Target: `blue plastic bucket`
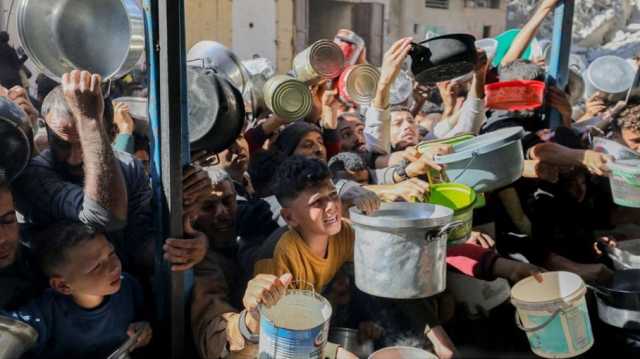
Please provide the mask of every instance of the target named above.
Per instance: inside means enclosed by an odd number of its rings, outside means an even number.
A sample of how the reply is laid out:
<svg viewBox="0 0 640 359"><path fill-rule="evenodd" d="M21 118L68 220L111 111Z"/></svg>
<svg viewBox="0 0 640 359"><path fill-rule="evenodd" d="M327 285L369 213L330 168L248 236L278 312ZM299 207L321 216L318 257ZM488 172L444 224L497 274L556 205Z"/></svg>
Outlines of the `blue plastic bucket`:
<svg viewBox="0 0 640 359"><path fill-rule="evenodd" d="M519 282L511 290L511 302L517 308L516 321L521 330L525 331L532 350L536 355L546 358L570 358L583 354L591 348L594 342L588 311L585 300L586 286L578 275L568 272L548 272L542 274L542 284L532 277L527 278Z"/></svg>
<svg viewBox="0 0 640 359"><path fill-rule="evenodd" d="M260 307L261 318L260 322L259 359L322 359L323 351L328 339L329 329L329 322L332 312L331 306L326 299L312 291L295 289L290 291L272 308Z"/></svg>
<svg viewBox="0 0 640 359"><path fill-rule="evenodd" d="M435 161L440 164L445 164L447 176L451 182L463 184L472 188L477 192L489 192L513 183L521 177L524 167L524 157L522 145L520 140L524 134L524 130L520 127L513 127L499 130L482 135L453 146L454 153L441 156L436 156Z"/></svg>

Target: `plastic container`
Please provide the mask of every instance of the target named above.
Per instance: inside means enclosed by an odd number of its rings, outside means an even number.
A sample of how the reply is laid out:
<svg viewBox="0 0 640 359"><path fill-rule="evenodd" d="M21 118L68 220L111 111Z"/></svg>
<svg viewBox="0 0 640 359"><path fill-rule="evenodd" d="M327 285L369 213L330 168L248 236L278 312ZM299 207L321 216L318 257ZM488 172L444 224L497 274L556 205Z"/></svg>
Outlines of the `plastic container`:
<svg viewBox="0 0 640 359"><path fill-rule="evenodd" d="M640 159L640 154L621 144L613 140L607 139L603 137L595 137L593 141L593 150L602 153L607 154L613 157L616 161L625 160Z"/></svg>
<svg viewBox="0 0 640 359"><path fill-rule="evenodd" d="M446 174L451 182L464 184L472 188L477 192L488 192L509 185L521 177L524 167L524 158L522 145L520 140L524 134L524 130L520 127L513 127L499 130L482 135L470 140L454 145L454 153L435 157L437 163L446 165Z"/></svg>
<svg viewBox="0 0 640 359"><path fill-rule="evenodd" d="M484 38L486 39L481 39L476 41L475 44L476 48L480 48L484 50L487 56L488 62L491 64L496 54L498 46L498 42L496 39L490 38Z"/></svg>
<svg viewBox="0 0 640 359"><path fill-rule="evenodd" d="M611 171L610 182L614 203L625 207L640 208L640 160L621 160L623 161L612 162L607 165Z"/></svg>
<svg viewBox="0 0 640 359"><path fill-rule="evenodd" d="M316 359L321 359L323 350L328 340L329 328L329 322L332 312L331 305L326 299L312 291L295 289L288 292L276 305L270 308L260 307L260 325L259 358L297 359L301 358Z"/></svg>
<svg viewBox="0 0 640 359"><path fill-rule="evenodd" d="M436 355L418 348L395 346L397 347L390 347L379 350L372 354L368 359L439 359Z"/></svg>
<svg viewBox="0 0 640 359"><path fill-rule="evenodd" d="M511 111L528 110L539 108L543 104L545 92L545 84L541 81L509 81L493 83L485 86L486 98L486 108Z"/></svg>
<svg viewBox="0 0 640 359"><path fill-rule="evenodd" d="M540 283L531 276L516 284L511 291L511 302L517 308L516 321L521 330L526 332L532 350L536 355L546 358L571 358L582 354L591 348L594 342L588 311L585 299L586 287L583 281L578 275L568 272L549 272L541 274L544 282Z"/></svg>
<svg viewBox="0 0 640 359"><path fill-rule="evenodd" d="M420 143L417 147L419 153L423 154L430 148L436 145L440 145L445 144L453 145L467 141L474 138L474 135L470 134L462 134L456 136L444 139L439 139L427 141Z"/></svg>
<svg viewBox="0 0 640 359"><path fill-rule="evenodd" d="M430 193L427 202L432 204L444 206L453 210L454 214L453 221L461 221L463 225L450 232L448 238L448 244L455 244L465 241L471 233L473 221L473 210L477 198L476 193L473 189L465 185L452 183L433 184L430 189Z"/></svg>
<svg viewBox="0 0 640 359"><path fill-rule="evenodd" d="M614 56L602 56L593 61L586 70L584 75L585 85L585 91L584 95L585 99L589 99L595 92L599 91L605 94L608 101L614 103L625 98L628 90L633 84L636 71L630 63L620 57Z"/></svg>

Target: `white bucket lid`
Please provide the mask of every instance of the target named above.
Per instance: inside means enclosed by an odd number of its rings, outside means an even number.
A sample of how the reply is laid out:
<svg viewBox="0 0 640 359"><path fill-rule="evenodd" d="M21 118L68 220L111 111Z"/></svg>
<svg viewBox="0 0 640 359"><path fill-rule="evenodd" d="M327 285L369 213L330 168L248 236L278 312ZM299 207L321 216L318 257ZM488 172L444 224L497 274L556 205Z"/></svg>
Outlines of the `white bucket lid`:
<svg viewBox="0 0 640 359"><path fill-rule="evenodd" d="M615 94L625 92L632 86L635 75L635 71L632 65L622 58L615 56L603 56L598 58L590 64L586 72L586 80L590 82L593 87L600 91L610 94Z"/></svg>
<svg viewBox="0 0 640 359"><path fill-rule="evenodd" d="M522 280L515 285L511 291L511 295L512 303L518 307L525 307L540 306L542 310L545 306L564 303L569 303L573 301L584 294L585 286L583 280L576 274L569 272L560 271L556 272L548 272L540 274L544 280L540 283L532 276Z"/></svg>

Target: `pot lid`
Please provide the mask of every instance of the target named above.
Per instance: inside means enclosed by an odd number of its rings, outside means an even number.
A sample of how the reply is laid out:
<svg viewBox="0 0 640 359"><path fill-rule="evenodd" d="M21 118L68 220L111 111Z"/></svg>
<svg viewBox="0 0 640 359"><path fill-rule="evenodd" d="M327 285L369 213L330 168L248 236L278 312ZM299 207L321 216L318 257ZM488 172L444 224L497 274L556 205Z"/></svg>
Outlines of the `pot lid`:
<svg viewBox="0 0 640 359"><path fill-rule="evenodd" d="M416 230L443 226L451 222L453 217L453 210L443 206L423 203L413 203L403 202L401 203L386 203L382 204L379 210L370 215L366 215L355 207L350 209L350 217L354 225L361 225L386 229L416 229Z"/></svg>
<svg viewBox="0 0 640 359"><path fill-rule="evenodd" d="M512 142L521 139L524 135L524 129L521 127L510 127L487 133L460 143L453 146L454 153L448 155L438 156L435 159L437 163L443 164L455 162L470 158L477 154L483 154L494 150Z"/></svg>

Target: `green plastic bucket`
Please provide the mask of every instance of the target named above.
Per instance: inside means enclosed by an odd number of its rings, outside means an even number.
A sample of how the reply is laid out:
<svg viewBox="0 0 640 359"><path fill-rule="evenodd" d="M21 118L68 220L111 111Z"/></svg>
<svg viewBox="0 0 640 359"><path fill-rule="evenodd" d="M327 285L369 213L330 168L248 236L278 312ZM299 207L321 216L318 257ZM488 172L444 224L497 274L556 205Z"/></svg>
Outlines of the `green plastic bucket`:
<svg viewBox="0 0 640 359"><path fill-rule="evenodd" d="M436 145L446 144L453 145L467 141L474 138L474 135L470 134L463 134L445 139L439 139L427 141L421 143L417 146L418 152L422 154L426 152L430 148Z"/></svg>
<svg viewBox="0 0 640 359"><path fill-rule="evenodd" d="M473 216L473 211L477 196L475 191L470 187L462 184L446 183L436 184L431 186L428 203L444 206L453 210L454 214L453 221L463 221L464 225L457 228L448 234L448 243L454 244L467 240L472 230Z"/></svg>
<svg viewBox="0 0 640 359"><path fill-rule="evenodd" d="M614 202L618 205L627 207L640 208L640 160L620 160L622 161L612 162L607 165L611 171L610 182Z"/></svg>
<svg viewBox="0 0 640 359"><path fill-rule="evenodd" d="M511 46L516 37L519 33L521 29L512 29L506 31L499 35L494 38L498 41L498 45L495 56L492 63L493 67L498 67ZM527 48L521 57L523 59L531 60L533 53L533 47L537 46L537 40L533 39L531 43Z"/></svg>

